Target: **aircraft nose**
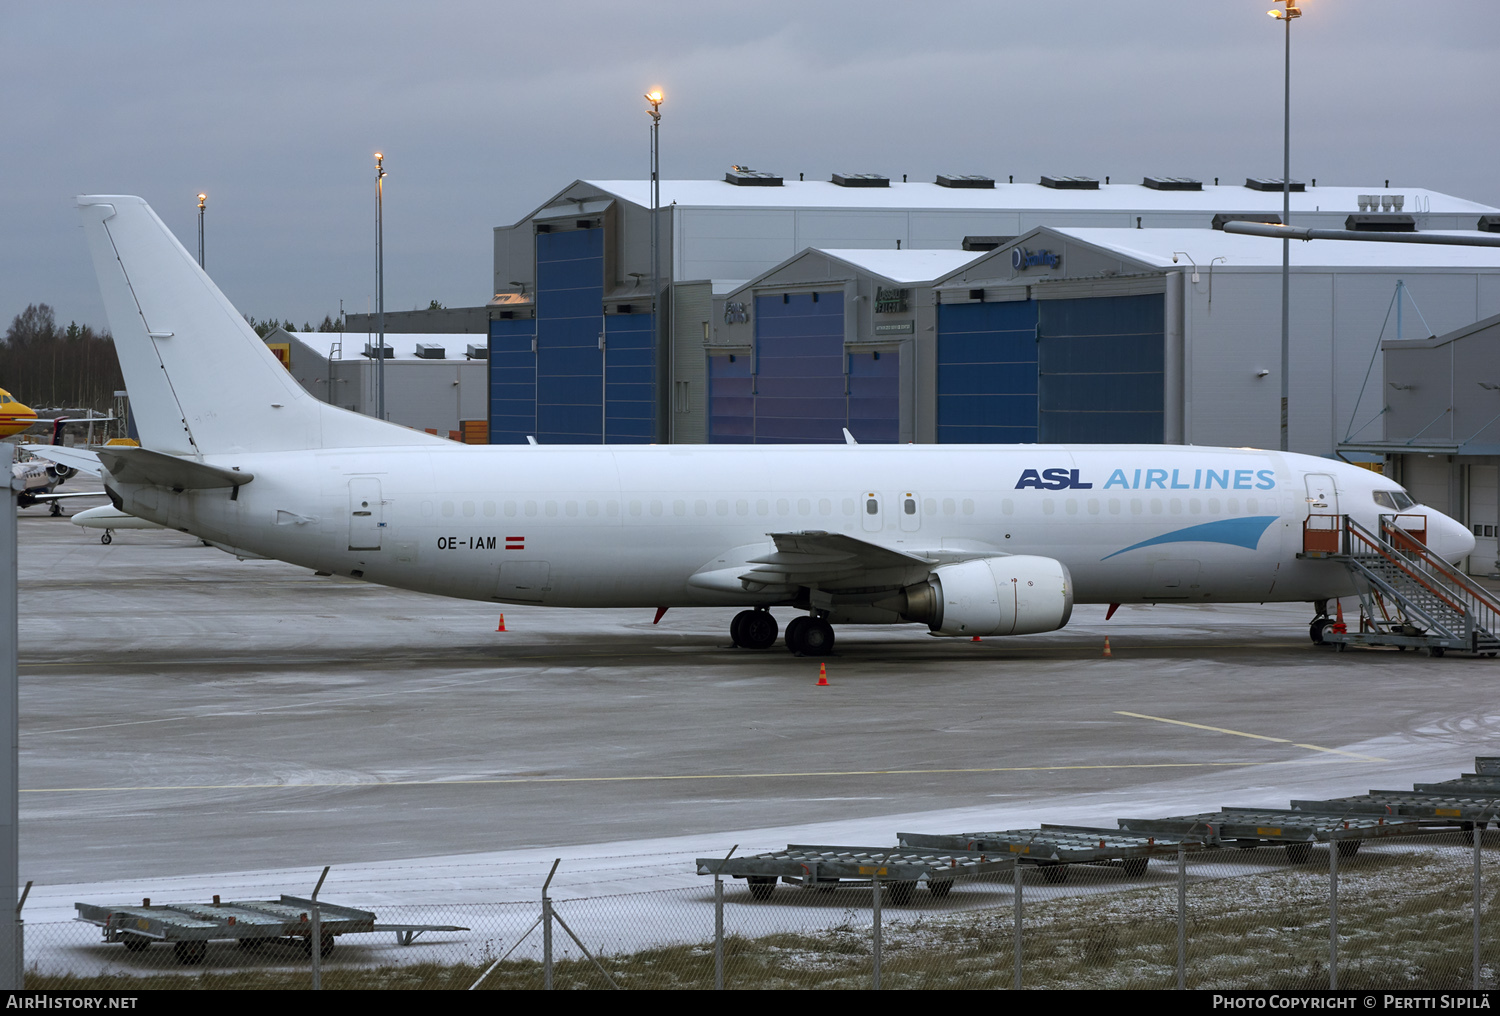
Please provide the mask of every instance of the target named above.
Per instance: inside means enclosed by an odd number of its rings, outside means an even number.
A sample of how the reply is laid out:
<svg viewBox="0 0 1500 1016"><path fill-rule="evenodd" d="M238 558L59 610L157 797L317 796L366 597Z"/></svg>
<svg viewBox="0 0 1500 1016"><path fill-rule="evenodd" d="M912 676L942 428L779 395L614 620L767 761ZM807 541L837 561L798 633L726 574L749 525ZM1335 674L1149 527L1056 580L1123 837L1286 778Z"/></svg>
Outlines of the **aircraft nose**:
<svg viewBox="0 0 1500 1016"><path fill-rule="evenodd" d="M1428 548L1445 560L1456 564L1473 552L1476 546L1476 540L1467 526L1434 509L1426 508L1425 512L1428 518Z"/></svg>

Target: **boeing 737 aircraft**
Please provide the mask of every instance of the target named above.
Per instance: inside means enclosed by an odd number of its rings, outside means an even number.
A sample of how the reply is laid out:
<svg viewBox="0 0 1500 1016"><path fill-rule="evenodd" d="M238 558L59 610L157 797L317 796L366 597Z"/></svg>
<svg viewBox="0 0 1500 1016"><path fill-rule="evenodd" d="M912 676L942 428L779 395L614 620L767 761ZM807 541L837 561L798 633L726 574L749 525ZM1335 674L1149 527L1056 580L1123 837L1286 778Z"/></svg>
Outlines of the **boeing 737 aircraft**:
<svg viewBox="0 0 1500 1016"><path fill-rule="evenodd" d="M1372 527L1382 511L1426 515L1428 547L1454 561L1475 546L1466 526L1412 502L1398 486L1372 471L1315 457L1250 449L1144 445L1024 446L881 445L777 446L465 446L339 409L304 392L141 198L92 195L78 201L142 445L99 450L115 507L239 551L378 583L454 597L560 607L738 607L730 632L739 647L768 648L779 635L771 606L799 611L784 633L788 649L817 656L832 649L835 624L911 622L953 636L1029 634L1064 627L1075 603L1303 601L1317 603L1356 592L1341 563L1297 557L1308 512L1347 514Z"/></svg>

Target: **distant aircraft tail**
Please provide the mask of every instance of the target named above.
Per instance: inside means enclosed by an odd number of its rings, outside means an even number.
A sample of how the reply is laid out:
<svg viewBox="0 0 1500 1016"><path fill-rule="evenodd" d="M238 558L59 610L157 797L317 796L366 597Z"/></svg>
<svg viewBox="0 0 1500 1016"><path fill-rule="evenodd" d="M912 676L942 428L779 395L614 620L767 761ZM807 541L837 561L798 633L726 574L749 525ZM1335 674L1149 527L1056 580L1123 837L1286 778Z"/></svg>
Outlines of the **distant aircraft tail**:
<svg viewBox="0 0 1500 1016"><path fill-rule="evenodd" d="M184 456L322 448L428 444L442 439L330 406L304 391L142 198L132 196L80 196L78 202L142 447L169 454Z"/></svg>

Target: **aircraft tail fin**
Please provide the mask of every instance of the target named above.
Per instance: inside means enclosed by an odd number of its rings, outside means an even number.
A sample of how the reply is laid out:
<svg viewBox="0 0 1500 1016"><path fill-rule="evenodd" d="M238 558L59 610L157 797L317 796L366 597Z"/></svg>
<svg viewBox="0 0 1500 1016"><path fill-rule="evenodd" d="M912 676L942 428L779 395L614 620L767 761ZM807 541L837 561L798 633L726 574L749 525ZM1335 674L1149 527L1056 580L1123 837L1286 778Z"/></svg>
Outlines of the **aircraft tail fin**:
<svg viewBox="0 0 1500 1016"><path fill-rule="evenodd" d="M142 447L177 456L344 447L426 444L441 439L327 405L306 393L142 198L131 196L80 196L78 202Z"/></svg>

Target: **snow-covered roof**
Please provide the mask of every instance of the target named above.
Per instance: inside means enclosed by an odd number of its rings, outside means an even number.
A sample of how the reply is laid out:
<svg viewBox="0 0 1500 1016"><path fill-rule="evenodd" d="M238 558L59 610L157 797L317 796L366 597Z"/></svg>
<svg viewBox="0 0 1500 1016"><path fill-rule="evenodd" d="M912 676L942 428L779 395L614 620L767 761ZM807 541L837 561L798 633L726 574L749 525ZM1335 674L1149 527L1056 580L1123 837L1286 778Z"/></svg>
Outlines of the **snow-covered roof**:
<svg viewBox="0 0 1500 1016"><path fill-rule="evenodd" d="M820 253L896 283L913 284L928 282L955 271L983 256L985 252L938 249L836 249L814 248Z"/></svg>
<svg viewBox="0 0 1500 1016"><path fill-rule="evenodd" d="M1282 260L1281 244L1277 239L1230 233L1209 229L1046 228L1041 232L1055 234L1112 251L1119 256L1157 267L1172 268L1174 252L1186 252L1201 269L1218 257L1217 268L1280 267ZM1388 269L1455 268L1500 268L1500 247L1330 240L1291 241L1290 262L1293 267L1323 267ZM1445 231L1449 235L1494 237L1488 233ZM1180 255L1176 267L1191 267L1189 259Z"/></svg>
<svg viewBox="0 0 1500 1016"><path fill-rule="evenodd" d="M826 181L787 181L780 187L739 186L720 180L662 180L660 204L710 208L795 208L913 210L962 210L1201 211L1209 213L1243 211L1280 212L1284 198L1280 191L1258 191L1239 184L1204 184L1201 191L1156 190L1139 183L1100 184L1098 190L1053 189L1036 183L996 183L993 189L949 188L926 182L891 182L888 187L845 187ZM1427 189L1401 186L1308 186L1305 192L1290 194L1292 211L1359 213L1359 195L1403 194L1405 214L1488 214L1499 209ZM651 206L648 180L586 180L580 182L643 207Z"/></svg>
<svg viewBox="0 0 1500 1016"><path fill-rule="evenodd" d="M387 332L384 337L385 344L395 350L389 359L439 363L466 360L467 345L472 344L487 345L487 338L484 334L466 333L395 333ZM377 345L380 340L377 333L290 332L291 336L317 352L327 356L331 343L342 341L342 360L366 359L364 353L365 344ZM419 343L444 346L445 360L434 360L416 357L416 348Z"/></svg>

